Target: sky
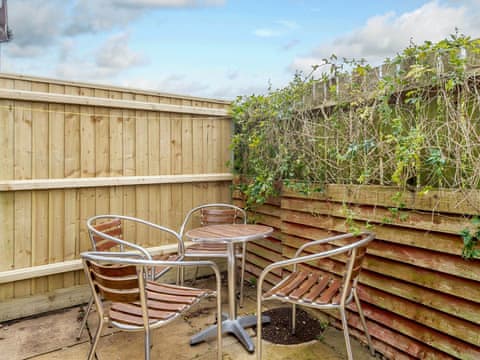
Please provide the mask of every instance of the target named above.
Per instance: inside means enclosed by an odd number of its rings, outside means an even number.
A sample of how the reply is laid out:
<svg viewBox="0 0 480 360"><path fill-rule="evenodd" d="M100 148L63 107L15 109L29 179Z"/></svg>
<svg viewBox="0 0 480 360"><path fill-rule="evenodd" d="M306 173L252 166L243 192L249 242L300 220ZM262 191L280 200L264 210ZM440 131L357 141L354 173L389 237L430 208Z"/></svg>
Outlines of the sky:
<svg viewBox="0 0 480 360"><path fill-rule="evenodd" d="M13 32L12 42L1 44L0 67L1 72L121 86L179 94L231 100L238 96L265 93L269 87L280 88L288 84L296 71L310 72L312 66L322 64L322 59L334 54L341 58L364 58L374 65L404 49L412 41L420 45L424 40L438 41L457 31L473 37L480 37L480 0L369 0L365 1L353 0L160 0L9 0L8 5L9 26Z"/></svg>

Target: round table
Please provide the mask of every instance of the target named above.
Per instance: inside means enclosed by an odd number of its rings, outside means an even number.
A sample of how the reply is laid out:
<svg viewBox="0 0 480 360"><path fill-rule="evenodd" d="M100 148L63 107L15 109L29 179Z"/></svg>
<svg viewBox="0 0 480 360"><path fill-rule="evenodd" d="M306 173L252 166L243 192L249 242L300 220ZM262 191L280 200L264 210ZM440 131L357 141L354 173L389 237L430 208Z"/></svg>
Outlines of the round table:
<svg viewBox="0 0 480 360"><path fill-rule="evenodd" d="M252 224L223 224L219 225L210 225L193 229L186 233L187 238L195 242L204 242L225 243L227 246L227 262L228 284L229 310L228 315L222 318L222 333L232 333L244 346L250 352L254 352L254 345L250 337L244 329L250 327L255 326L257 317L253 315L241 317L237 317L237 311L235 291L235 275L236 267L235 244L264 238L273 232L273 228L268 226ZM191 339L190 344L194 345L215 336L216 332L216 324L194 335ZM263 316L261 321L266 323L270 321L269 317Z"/></svg>

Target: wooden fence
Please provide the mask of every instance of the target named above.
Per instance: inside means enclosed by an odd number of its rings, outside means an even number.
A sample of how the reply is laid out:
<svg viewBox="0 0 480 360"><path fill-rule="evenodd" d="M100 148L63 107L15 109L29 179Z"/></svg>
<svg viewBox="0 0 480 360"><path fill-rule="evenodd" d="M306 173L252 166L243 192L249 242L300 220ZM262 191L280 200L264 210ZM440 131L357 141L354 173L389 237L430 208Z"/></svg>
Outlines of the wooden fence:
<svg viewBox="0 0 480 360"><path fill-rule="evenodd" d="M32 313L81 302L85 298L79 253L90 247L85 227L86 219L96 214L115 213L139 217L176 229L188 209L200 203L225 201L230 202L231 175L226 164L230 157L231 120L228 113L229 102L118 88L1 74L0 79L0 219L2 226L0 233L0 321L28 314L19 310L19 304L31 304ZM134 230L128 238L145 246L167 245L165 239L155 239L150 233L138 233Z"/></svg>
<svg viewBox="0 0 480 360"><path fill-rule="evenodd" d="M279 197L271 200L257 210L253 216L260 223L273 226L276 230L271 238L249 244L247 269L251 276L257 276L267 264L293 256L295 250L305 242L348 231L348 225L365 226L366 220L372 225L377 238L369 248L364 269L361 275L359 292L367 319L367 323L377 351L392 359L480 359L480 260L465 260L461 258L462 240L458 233L470 224L463 214L475 214L480 192L472 191L469 195L470 202L456 200L466 197L453 191L431 191L427 194L419 195L413 192L405 200L405 209L393 211L395 204L392 198L398 189L381 186L365 186L329 185L323 193L307 197L284 189ZM328 261L321 260L316 265L320 271L339 273L342 259L336 258ZM353 305L349 317L352 333L361 339L365 340ZM271 283L278 282L284 274L278 271L266 279ZM235 193L235 203L242 204L241 194ZM333 324L339 326L339 319L333 314Z"/></svg>

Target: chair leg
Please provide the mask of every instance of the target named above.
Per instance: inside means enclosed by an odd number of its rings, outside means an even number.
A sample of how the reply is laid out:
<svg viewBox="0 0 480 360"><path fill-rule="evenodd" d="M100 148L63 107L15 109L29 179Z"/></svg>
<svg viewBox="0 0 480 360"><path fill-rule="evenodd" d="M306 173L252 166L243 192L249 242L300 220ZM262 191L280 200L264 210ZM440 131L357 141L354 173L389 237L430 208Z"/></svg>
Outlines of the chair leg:
<svg viewBox="0 0 480 360"><path fill-rule="evenodd" d="M97 347L100 337L101 334L105 323L103 317L100 317L98 327L93 340L90 351L88 356L88 360L93 360L93 359L95 356L96 347Z"/></svg>
<svg viewBox="0 0 480 360"><path fill-rule="evenodd" d="M180 285L183 286L184 284L184 268L182 267L180 267L178 271L180 272L179 276L180 280Z"/></svg>
<svg viewBox="0 0 480 360"><path fill-rule="evenodd" d="M145 338L144 342L145 350L145 360L150 360L151 339L151 333L149 328L147 326L145 329Z"/></svg>
<svg viewBox="0 0 480 360"><path fill-rule="evenodd" d="M241 268L240 287L239 285L240 290L239 303L240 308L244 307L243 306L244 298L244 286L245 276L246 256L246 243L245 241L242 245L242 253Z"/></svg>
<svg viewBox="0 0 480 360"><path fill-rule="evenodd" d="M257 290L257 321L257 326L256 330L257 334L256 333L257 339L257 349L256 347L257 360L261 360L262 358L262 306L261 293L261 289Z"/></svg>
<svg viewBox="0 0 480 360"><path fill-rule="evenodd" d="M296 304L292 304L292 317L291 315L292 320L291 327L291 331L292 335L295 335L296 331Z"/></svg>
<svg viewBox="0 0 480 360"><path fill-rule="evenodd" d="M198 274L198 266L195 266L195 268L192 282L192 286L194 286L195 285Z"/></svg>
<svg viewBox="0 0 480 360"><path fill-rule="evenodd" d="M90 313L93 306L93 301L95 300L91 296L88 304L84 312L82 322L80 327L79 332L77 336L77 340L81 340L80 339L86 326L88 319L88 317Z"/></svg>
<svg viewBox="0 0 480 360"><path fill-rule="evenodd" d="M353 360L353 356L351 346L349 335L347 318L346 315L346 311L344 307L340 307L340 312L345 340L348 360Z"/></svg>
<svg viewBox="0 0 480 360"><path fill-rule="evenodd" d="M375 350L372 343L371 338L366 325L366 322L361 304L355 289L354 288L353 293L354 297L357 308L363 328L366 336L370 351L373 357L374 353L375 355Z"/></svg>

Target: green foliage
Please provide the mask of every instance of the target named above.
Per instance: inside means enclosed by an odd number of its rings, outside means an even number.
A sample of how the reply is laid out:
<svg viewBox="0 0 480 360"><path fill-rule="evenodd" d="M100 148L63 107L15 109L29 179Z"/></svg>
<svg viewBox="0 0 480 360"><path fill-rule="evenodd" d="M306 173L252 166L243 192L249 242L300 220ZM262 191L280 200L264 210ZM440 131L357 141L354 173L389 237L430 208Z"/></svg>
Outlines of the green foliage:
<svg viewBox="0 0 480 360"><path fill-rule="evenodd" d="M462 256L466 259L480 258L480 249L478 248L480 237L480 218L476 216L472 218L471 223L475 229L473 230L466 228L461 231L460 234L463 240L464 248L463 246Z"/></svg>
<svg viewBox="0 0 480 360"><path fill-rule="evenodd" d="M234 153L233 171L247 179L240 189L245 193L248 207L261 204L277 193L279 183L307 194L313 188L321 190L325 184L371 184L399 186L398 200L384 219L385 223L409 220L403 209L402 193L414 191L421 196L434 188L456 189L460 193L466 189L480 189L480 87L475 72L480 62L480 40L456 33L437 43L428 42L418 45L413 43L392 59L386 59L381 68L374 69L363 60L339 59L334 55L324 60L323 66L314 66L311 75L297 73L285 89L270 90L268 94L239 97L232 106L235 130L232 146ZM352 216L347 216L348 226L355 228ZM475 234L465 233L465 238L476 238ZM320 75L316 74L323 69L329 69Z"/></svg>

